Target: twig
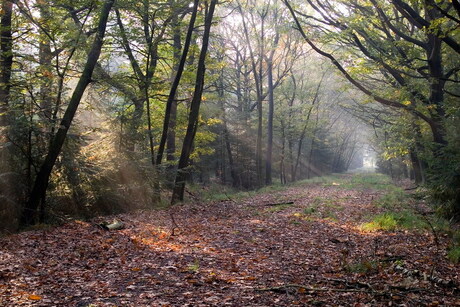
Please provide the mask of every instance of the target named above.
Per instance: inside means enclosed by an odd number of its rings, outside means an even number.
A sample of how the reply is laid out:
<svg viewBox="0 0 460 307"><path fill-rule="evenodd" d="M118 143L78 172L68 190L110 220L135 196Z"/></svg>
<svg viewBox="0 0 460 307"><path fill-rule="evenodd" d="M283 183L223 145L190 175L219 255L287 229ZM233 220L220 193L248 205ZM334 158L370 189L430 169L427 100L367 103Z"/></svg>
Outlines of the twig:
<svg viewBox="0 0 460 307"><path fill-rule="evenodd" d="M405 275L413 277L422 278L426 279L435 284L444 286L445 287L456 287L455 283L451 280L445 280L441 278L433 276L434 275L426 275L425 273L421 272L418 270L410 270L403 267L399 265L397 265L393 268L397 271L399 271Z"/></svg>
<svg viewBox="0 0 460 307"><path fill-rule="evenodd" d="M185 188L185 192L191 196L191 198L197 201L198 200L200 200L200 198L195 195L191 192L186 189Z"/></svg>
<svg viewBox="0 0 460 307"><path fill-rule="evenodd" d="M288 287L289 288L298 288L303 289L307 291L318 292L351 292L372 293L379 293L372 290L371 291L367 290L357 289L352 289L330 288L315 288L304 285L298 284L285 284L287 285L275 286L277 287L261 288L255 290L258 291L272 291L276 292L281 291L286 291Z"/></svg>
<svg viewBox="0 0 460 307"><path fill-rule="evenodd" d="M440 251L440 242L437 231L435 230L434 226L423 211L415 206L415 209L417 212L424 220L429 226L432 232L434 238L434 242L436 247L436 251L435 255L439 257ZM432 268L430 274L430 280L434 278L434 274L436 266L437 261L433 261Z"/></svg>
<svg viewBox="0 0 460 307"><path fill-rule="evenodd" d="M264 206L274 206L285 205L289 205L294 204L294 201L288 201L288 202L272 203L268 204L264 204Z"/></svg>
<svg viewBox="0 0 460 307"><path fill-rule="evenodd" d="M370 284L357 281L350 281L341 279L325 278L325 281L330 281L334 282L343 283L349 286L355 285L355 286L367 288L373 291L375 291L371 285Z"/></svg>

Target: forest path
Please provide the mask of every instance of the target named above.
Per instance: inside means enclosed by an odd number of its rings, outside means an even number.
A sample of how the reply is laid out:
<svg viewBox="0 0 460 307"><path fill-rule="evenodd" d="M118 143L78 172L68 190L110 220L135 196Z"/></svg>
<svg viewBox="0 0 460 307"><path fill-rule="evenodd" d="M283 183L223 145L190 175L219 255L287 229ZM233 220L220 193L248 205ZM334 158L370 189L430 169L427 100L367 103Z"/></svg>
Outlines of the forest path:
<svg viewBox="0 0 460 307"><path fill-rule="evenodd" d="M0 306L296 306L350 306L379 306L398 305L415 306L460 305L459 292L455 285L460 285L460 267L446 261L447 237L440 234L436 236L429 230L401 230L364 232L361 226L372 217L389 210L406 210L408 206L425 208L411 199L402 198L408 204L396 203L394 196L403 193L382 176L346 174L297 184L286 188L268 189L264 192L214 203L189 203L172 209L179 228L172 237L170 212L165 210L115 216L126 224L125 230L107 231L95 226L100 219L90 222L75 221L53 229L26 232L0 239ZM428 280L431 273L442 280Z"/></svg>

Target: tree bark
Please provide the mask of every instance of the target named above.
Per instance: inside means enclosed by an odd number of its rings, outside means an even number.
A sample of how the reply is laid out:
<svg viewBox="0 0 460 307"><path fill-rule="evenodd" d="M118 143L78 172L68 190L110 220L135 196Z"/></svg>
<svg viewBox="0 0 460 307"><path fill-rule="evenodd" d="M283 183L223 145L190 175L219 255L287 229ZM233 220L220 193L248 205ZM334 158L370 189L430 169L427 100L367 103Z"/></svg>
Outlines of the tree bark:
<svg viewBox="0 0 460 307"><path fill-rule="evenodd" d="M176 110L175 100L178 88L187 59L189 49L191 44L191 40L194 28L198 7L199 0L195 0L190 20L182 54L175 78L171 87L166 105L163 127L162 133L156 159L156 164L161 164L162 160L168 135L168 131L170 127L172 115ZM173 117L173 123L175 126L175 120ZM201 93L200 98L201 100Z"/></svg>
<svg viewBox="0 0 460 307"><path fill-rule="evenodd" d="M272 163L273 141L273 128L274 106L274 98L273 75L273 63L271 57L268 61L268 65L267 70L268 74L267 79L268 77L268 91L269 95L268 104L268 109L267 132L267 143L265 165L265 184L269 186L272 182Z"/></svg>
<svg viewBox="0 0 460 307"><path fill-rule="evenodd" d="M60 153L70 127L84 92L91 80L92 73L100 55L106 28L108 17L115 0L106 0L100 13L97 31L92 46L88 54L88 57L84 69L70 100L69 104L66 110L57 132L53 139L44 162L41 166L36 178L30 195L23 212L21 220L22 225L28 225L36 222L37 208L44 205L45 198L50 176L56 160Z"/></svg>
<svg viewBox="0 0 460 307"><path fill-rule="evenodd" d="M11 74L13 59L13 55L12 48L13 44L12 35L12 19L13 5L12 1L4 0L2 3L0 22L0 33L1 37L0 46L0 115L0 129L4 128L8 126L8 110L11 86ZM1 141L0 145L3 145L6 141L6 131L1 131Z"/></svg>
<svg viewBox="0 0 460 307"><path fill-rule="evenodd" d="M168 127L167 136L166 149L167 155L166 159L171 162L175 160L176 144L176 135L175 131L176 127L177 111L177 102L176 98L178 93L176 93L171 105L170 115L170 119ZM181 40L181 33L180 24L176 14L174 14L171 25L173 33L173 46L174 68L174 72L179 71L179 66L181 59L181 51L182 47ZM173 73L173 77L175 78L175 74Z"/></svg>
<svg viewBox="0 0 460 307"><path fill-rule="evenodd" d="M39 101L41 110L40 111L40 115L47 125L51 122L52 116L52 99L51 97L53 80L53 76L51 72L52 59L52 55L49 37L48 38L47 33L40 33L39 56L40 72L42 76L41 80L40 89ZM42 27L44 31L48 31L47 21L50 17L49 7L46 5L40 5L39 7L41 18L44 21Z"/></svg>
<svg viewBox="0 0 460 307"><path fill-rule="evenodd" d="M171 204L174 204L179 201L183 201L184 197L186 173L186 167L188 166L193 145L194 138L197 130L199 112L203 90L205 73L205 63L209 40L210 33L214 12L217 0L211 0L208 13L206 14L204 32L202 39L202 45L199 57L195 85L194 94L190 108L187 129L183 144L177 172L172 196L171 200Z"/></svg>

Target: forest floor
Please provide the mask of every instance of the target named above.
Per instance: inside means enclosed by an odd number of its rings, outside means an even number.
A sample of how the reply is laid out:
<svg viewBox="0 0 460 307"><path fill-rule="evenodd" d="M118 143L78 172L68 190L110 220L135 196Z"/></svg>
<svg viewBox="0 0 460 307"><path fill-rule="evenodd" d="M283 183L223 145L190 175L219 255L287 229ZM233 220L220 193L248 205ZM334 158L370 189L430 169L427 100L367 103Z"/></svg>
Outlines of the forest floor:
<svg viewBox="0 0 460 307"><path fill-rule="evenodd" d="M166 210L145 211L112 217L125 224L125 229L108 231L97 226L104 218L85 222L74 221L58 227L25 232L0 238L0 306L304 306L460 306L460 266L449 262L445 254L450 242L449 235L437 230L438 223L423 201L404 196L404 191L396 187L382 176L346 174L297 184L283 188L275 187L261 192L230 195L227 200L210 202L191 202ZM172 235L171 213L179 226ZM406 212L420 212L418 217L411 220ZM414 227L406 226L404 222L412 221Z"/></svg>

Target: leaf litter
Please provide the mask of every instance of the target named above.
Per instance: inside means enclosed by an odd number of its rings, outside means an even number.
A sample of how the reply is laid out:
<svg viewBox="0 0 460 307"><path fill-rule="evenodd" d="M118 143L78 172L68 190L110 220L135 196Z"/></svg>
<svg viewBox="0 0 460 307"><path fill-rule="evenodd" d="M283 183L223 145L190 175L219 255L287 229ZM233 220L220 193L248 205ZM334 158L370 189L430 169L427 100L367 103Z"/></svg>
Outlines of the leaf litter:
<svg viewBox="0 0 460 307"><path fill-rule="evenodd" d="M88 222L76 221L52 229L25 232L0 239L0 306L354 306L460 306L460 267L448 262L445 251L449 243L448 237L441 236L437 245L433 233L407 230L364 232L358 227L371 215L381 213L383 209L375 205L374 200L382 195L385 191L309 183L287 188L283 191L268 192L244 199L207 203L189 203L161 211L145 211L112 217L123 224L125 228L108 232L97 225L101 223L101 217ZM171 213L179 227L172 237Z"/></svg>

